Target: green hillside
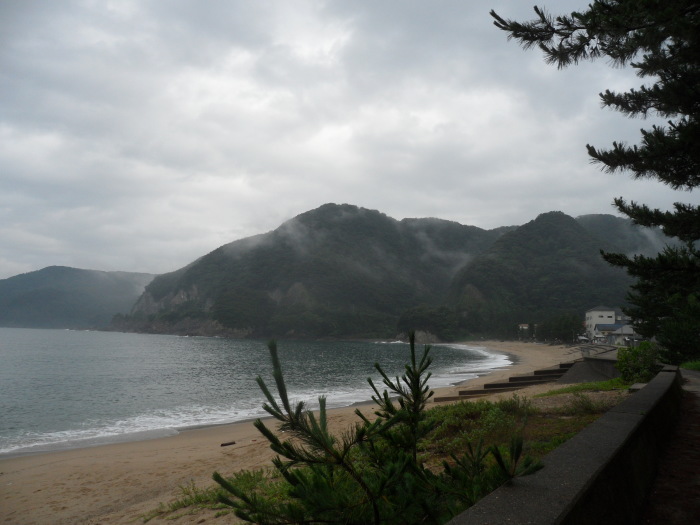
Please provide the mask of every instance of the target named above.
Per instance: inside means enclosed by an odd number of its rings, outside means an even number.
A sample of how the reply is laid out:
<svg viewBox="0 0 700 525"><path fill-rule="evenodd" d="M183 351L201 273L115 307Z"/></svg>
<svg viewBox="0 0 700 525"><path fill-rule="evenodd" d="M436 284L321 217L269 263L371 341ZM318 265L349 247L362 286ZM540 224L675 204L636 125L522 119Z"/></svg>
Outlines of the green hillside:
<svg viewBox="0 0 700 525"><path fill-rule="evenodd" d="M204 323L214 320L227 330L237 334L330 337L381 337L394 334L399 313L416 304L440 305L454 275L465 262L491 243L500 234L437 219L407 219L399 222L379 212L348 205L329 204L295 217L270 233L234 242L219 248L178 272L157 277L147 288L131 319L143 330L192 329L192 320L199 317Z"/></svg>
<svg viewBox="0 0 700 525"><path fill-rule="evenodd" d="M460 315L460 326L468 332L491 331L505 334L519 323L539 323L554 316L577 312L582 321L585 310L597 304L620 305L624 303L626 292L631 281L624 272L605 263L600 256L600 249L620 249L614 238L610 238L605 229L598 231L584 228L580 222L560 212L550 212L539 216L534 220L502 236L491 247L461 269L455 278L448 296L448 303L453 304Z"/></svg>
<svg viewBox="0 0 700 525"><path fill-rule="evenodd" d="M460 336L511 332L516 323L543 321L554 315L569 314L581 316L587 308L601 303L622 305L629 281L623 273L606 265L599 256L600 249L653 251L663 238L656 232L633 228L630 222L610 216L584 216L576 220L560 212L544 214L524 226L485 230L435 218L395 220L377 211L346 205L328 204L297 216L269 233L236 241L221 247L177 271L157 277L149 284L129 317L119 319L120 328L140 331L248 336L321 337L391 337L410 328L428 330L446 339Z"/></svg>

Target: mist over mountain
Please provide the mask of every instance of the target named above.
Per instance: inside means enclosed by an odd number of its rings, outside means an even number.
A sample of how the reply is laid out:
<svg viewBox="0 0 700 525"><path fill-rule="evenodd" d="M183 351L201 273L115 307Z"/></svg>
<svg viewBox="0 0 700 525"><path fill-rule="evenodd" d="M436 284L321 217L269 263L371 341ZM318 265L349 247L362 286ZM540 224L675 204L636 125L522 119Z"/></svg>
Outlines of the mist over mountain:
<svg viewBox="0 0 700 525"><path fill-rule="evenodd" d="M392 337L407 327L438 332L444 338L501 331L517 322L530 322L561 312L582 312L598 304L622 305L630 281L624 273L607 265L600 257L599 250L652 253L665 242L662 233L633 226L629 221L609 216L586 216L574 219L560 212L545 213L526 225L486 230L434 218L395 220L377 211L347 205L327 204L289 220L272 232L232 242L219 248L179 270L154 278L129 314L115 319L115 328L151 332L292 337Z"/></svg>
<svg viewBox="0 0 700 525"><path fill-rule="evenodd" d="M397 221L379 212L348 205L327 204L289 220L274 231L225 245L178 271L157 277L148 287L134 309L130 322L142 330L171 330L193 332L203 325L206 332L216 323L224 332L238 335L275 334L318 337L377 336L395 332L397 319L401 312L415 304L439 304L444 299L453 276L465 263L492 243L502 233L437 219L408 219Z"/></svg>
<svg viewBox="0 0 700 525"><path fill-rule="evenodd" d="M600 250L615 251L626 249L631 245L651 249L643 243L644 234L635 235L628 223L623 242L618 243L608 235L608 229L596 227L605 224L606 220L591 220L587 217L574 219L560 212L551 212L540 215L534 220L502 236L491 246L459 271L452 284L448 300L461 314L464 329L477 332L481 326L538 322L562 313L583 313L586 309L602 304L618 306L624 303L626 292L632 281L624 271L609 265L600 257Z"/></svg>
<svg viewBox="0 0 700 525"><path fill-rule="evenodd" d="M40 270L23 274L0 280L0 326L10 327L91 329L107 327L115 314L129 312L147 284L153 279L154 275L145 273L96 271L57 266L52 266Z"/></svg>
<svg viewBox="0 0 700 525"><path fill-rule="evenodd" d="M577 217L577 222L590 234L610 246L614 246L614 250L629 255L638 254L652 256L661 251L666 244L679 245L679 241L675 239L669 239L658 229L643 228L633 225L629 219L603 214L593 214Z"/></svg>

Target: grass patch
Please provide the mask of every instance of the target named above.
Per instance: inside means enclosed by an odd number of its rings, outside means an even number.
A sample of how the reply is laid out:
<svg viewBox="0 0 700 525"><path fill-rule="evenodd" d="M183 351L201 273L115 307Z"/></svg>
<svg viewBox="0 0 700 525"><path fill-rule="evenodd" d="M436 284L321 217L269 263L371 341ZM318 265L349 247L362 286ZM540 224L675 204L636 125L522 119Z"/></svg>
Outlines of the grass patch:
<svg viewBox="0 0 700 525"><path fill-rule="evenodd" d="M601 414L610 409L615 404L607 400L601 401L594 401L591 397L579 392L574 392L573 397L565 406L560 409L560 412L566 415L572 415Z"/></svg>
<svg viewBox="0 0 700 525"><path fill-rule="evenodd" d="M700 360L692 360L694 361L689 361L679 364L680 368L697 371L700 371Z"/></svg>
<svg viewBox="0 0 700 525"><path fill-rule="evenodd" d="M421 443L422 449L430 454L438 456L463 453L468 444L481 440L485 443L498 445L507 444L516 429L522 426L529 415L535 412L529 399L514 395L510 398L494 402L482 400L471 402L463 402L433 407L426 412L428 425L432 426L433 430L428 438Z"/></svg>
<svg viewBox="0 0 700 525"><path fill-rule="evenodd" d="M530 418L523 430L523 436L528 446L528 452L534 456L540 458L553 450L575 435L599 417L597 414L580 414L568 417L560 413L539 413Z"/></svg>
<svg viewBox="0 0 700 525"><path fill-rule="evenodd" d="M213 487L206 489L201 489L197 487L193 480L189 484L180 487L181 492L182 494L180 498L168 505L168 509L172 512L184 508L194 506L208 506L218 501L217 499L218 495L221 491L217 487Z"/></svg>
<svg viewBox="0 0 700 525"><path fill-rule="evenodd" d="M627 389L632 383L627 382L618 377L610 380L585 383L580 383L538 394L533 397L545 397L571 393L592 392L604 391L623 390Z"/></svg>
<svg viewBox="0 0 700 525"><path fill-rule="evenodd" d="M207 488L201 488L196 486L193 480L186 485L180 486L181 496L175 500L167 504L161 504L158 508L143 516L142 517L144 523L161 516L168 515L172 519L174 519L173 513L184 509L188 509L190 514L201 508L218 509L222 509L222 512L228 512L227 507L218 502L218 495L225 493L219 486L211 486Z"/></svg>
<svg viewBox="0 0 700 525"><path fill-rule="evenodd" d="M142 517L144 523L158 517L166 519L175 519L181 516L177 511L188 510L183 514L194 514L200 509L207 509L217 511L214 517L219 517L233 512L232 508L219 502L219 497L228 495L226 491L218 485L213 484L205 488L197 487L192 480L189 484L180 487L181 496L168 504L162 504L157 508ZM286 495L286 486L272 469L260 469L252 471L245 470L236 473L227 479L250 494L255 494L272 500L281 499Z"/></svg>

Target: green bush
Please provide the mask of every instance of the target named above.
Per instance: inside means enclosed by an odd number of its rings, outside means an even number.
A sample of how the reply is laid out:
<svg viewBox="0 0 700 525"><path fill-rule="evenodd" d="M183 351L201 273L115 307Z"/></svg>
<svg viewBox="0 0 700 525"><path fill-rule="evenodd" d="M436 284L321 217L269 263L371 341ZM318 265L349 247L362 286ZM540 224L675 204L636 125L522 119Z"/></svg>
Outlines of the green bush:
<svg viewBox="0 0 700 525"><path fill-rule="evenodd" d="M616 368L620 371L623 380L631 382L647 382L653 378L660 368L657 362L659 350L656 344L644 341L640 343L638 347L620 348L618 351Z"/></svg>
<svg viewBox="0 0 700 525"><path fill-rule="evenodd" d="M690 370L700 371L700 360L697 360L693 361L687 361L678 365L682 368L684 368Z"/></svg>
<svg viewBox="0 0 700 525"><path fill-rule="evenodd" d="M540 464L523 454L522 437L508 424L510 447L484 446L482 438L466 444L460 457L452 454L452 461L444 462L441 473L425 465L423 456L425 440L437 427L437 420L426 412L426 403L433 394L427 384L431 360L427 346L421 358L417 359L414 346L415 336L410 334L410 361L401 377L389 378L379 365L375 364L386 388L382 393L369 379L377 407L374 412L376 419L372 422L358 410L361 422L339 436L333 435L328 428L325 397L319 398L320 409L317 414L306 409L303 402L292 405L289 400L275 343L269 345L279 400L275 398L260 377L258 383L268 401L262 407L279 422L278 435L260 419L254 423L278 455L272 463L288 488L271 496L268 491L251 491L249 486L214 473L214 479L228 494L219 496L219 501L233 508L236 515L244 520L257 523L305 523L380 524L443 523L513 477L531 473L540 468ZM515 419L515 413L530 410L526 402L516 399L499 406L492 404L480 405L486 427L501 430L504 421Z"/></svg>

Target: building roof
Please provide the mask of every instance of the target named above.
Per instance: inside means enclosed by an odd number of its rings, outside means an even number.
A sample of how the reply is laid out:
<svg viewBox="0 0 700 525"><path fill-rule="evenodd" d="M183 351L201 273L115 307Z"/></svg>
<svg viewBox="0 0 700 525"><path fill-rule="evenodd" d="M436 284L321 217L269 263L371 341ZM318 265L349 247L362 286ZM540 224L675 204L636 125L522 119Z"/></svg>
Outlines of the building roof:
<svg viewBox="0 0 700 525"><path fill-rule="evenodd" d="M613 308L605 306L598 306L587 310L587 312L596 311L616 311L616 308Z"/></svg>
<svg viewBox="0 0 700 525"><path fill-rule="evenodd" d="M596 324L595 326L594 324L594 329L600 331L616 331L625 326L627 326L623 324Z"/></svg>
<svg viewBox="0 0 700 525"><path fill-rule="evenodd" d="M626 324L628 325L622 325L619 329L615 330L614 334L619 335L638 335L634 330L633 325L632 325Z"/></svg>
<svg viewBox="0 0 700 525"><path fill-rule="evenodd" d="M597 307L587 310L586 313L592 312L595 311L612 311L617 316L621 316L625 315L621 308L619 307L615 307L613 308L605 306L597 306Z"/></svg>

